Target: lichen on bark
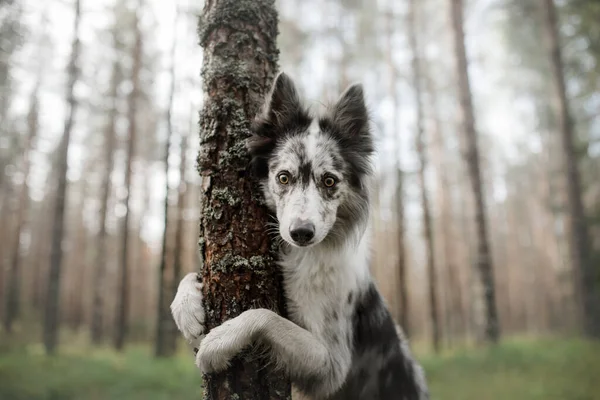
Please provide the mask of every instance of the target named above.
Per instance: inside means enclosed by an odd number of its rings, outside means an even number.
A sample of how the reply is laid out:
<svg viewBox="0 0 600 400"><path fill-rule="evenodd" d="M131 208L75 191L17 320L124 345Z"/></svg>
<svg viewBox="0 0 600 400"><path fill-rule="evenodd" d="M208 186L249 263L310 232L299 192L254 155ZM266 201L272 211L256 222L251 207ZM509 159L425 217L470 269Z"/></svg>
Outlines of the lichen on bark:
<svg viewBox="0 0 600 400"><path fill-rule="evenodd" d="M258 184L247 174L249 159L244 143L250 134L250 123L258 111L277 70L278 51L276 46L277 30L277 16L273 0L207 0L199 26L200 43L204 49L204 62L202 72L205 96L204 107L200 116L200 150L198 156L198 170L202 180L202 190L199 246L203 263L204 296L207 328L212 328L250 308L265 307L280 313L284 310L280 275L274 260L274 247L266 232L267 212L255 192ZM261 364L260 360L238 360L225 372L204 377L205 399L290 399L290 384L282 373L273 371Z"/></svg>

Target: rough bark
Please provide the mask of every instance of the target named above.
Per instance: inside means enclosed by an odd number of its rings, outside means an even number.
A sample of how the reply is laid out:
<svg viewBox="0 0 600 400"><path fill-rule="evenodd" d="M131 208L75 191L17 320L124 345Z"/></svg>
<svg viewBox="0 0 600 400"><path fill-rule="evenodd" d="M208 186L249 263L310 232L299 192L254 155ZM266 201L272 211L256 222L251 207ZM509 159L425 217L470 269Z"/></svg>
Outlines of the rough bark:
<svg viewBox="0 0 600 400"><path fill-rule="evenodd" d="M177 45L177 39L176 35L178 18L176 16L173 31L174 38L171 49L171 80L169 92L169 100L166 113L167 131L167 136L164 155L165 175L164 230L162 244L161 262L159 270L158 303L158 310L157 329L155 341L155 355L159 357L171 355L174 350L175 334L176 328L168 306L172 300L171 291L171 287L176 283L172 269L168 269L169 209L169 198L170 190L168 182L169 168L168 160L171 141L173 133L172 115L175 90L175 60Z"/></svg>
<svg viewBox="0 0 600 400"><path fill-rule="evenodd" d="M117 59L113 63L109 97L111 104L108 114L108 123L104 136L104 173L102 178L101 195L101 206L99 218L100 228L97 239L97 246L94 263L92 304L90 332L93 344L99 344L104 338L105 311L104 298L106 294L107 257L109 249L108 242L108 235L106 227L111 189L112 191L111 178L114 167L114 155L116 144L116 123L118 114L117 105L118 87L122 79L121 62ZM116 48L117 41L115 37L113 39ZM116 37L117 32L112 32Z"/></svg>
<svg viewBox="0 0 600 400"><path fill-rule="evenodd" d="M210 0L205 3L203 22L200 32L200 42L204 49L203 71L205 99L200 124L201 148L197 159L203 193L200 227L200 250L204 261L203 278L207 329L212 328L250 308L267 307L281 313L284 309L280 275L273 258L271 242L265 228L268 217L258 185L247 173L249 159L245 144L251 121L259 110L277 69L278 51L276 46L277 32L277 16L273 0ZM236 359L227 371L204 377L205 399L285 399L290 397L290 386L282 371L273 371L259 360L246 360Z"/></svg>
<svg viewBox="0 0 600 400"><path fill-rule="evenodd" d="M451 0L451 18L454 36L454 45L455 59L458 76L458 91L463 129L465 137L466 151L465 155L475 206L475 221L477 236L477 272L483 291L483 312L485 321L483 340L494 343L499 340L500 332L497 313L492 257L489 244L486 209L480 165L481 164L478 143L478 134L476 130L475 119L472 101L471 88L468 73L468 64L464 39L463 18L463 0Z"/></svg>
<svg viewBox="0 0 600 400"><path fill-rule="evenodd" d="M584 333L592 337L600 337L600 291L598 287L598 276L591 259L590 239L584 211L581 180L575 147L576 135L568 103L562 54L560 43L558 20L557 12L554 0L544 0L546 11L545 25L546 29L546 41L548 45L553 82L554 95L552 100L560 131L567 192L567 201L568 217L570 228L569 236L572 264L578 279L578 289L580 293Z"/></svg>
<svg viewBox="0 0 600 400"><path fill-rule="evenodd" d="M53 220L52 239L52 246L50 260L50 268L47 280L47 286L43 336L43 340L47 353L51 354L55 352L58 338L59 318L60 313L59 306L61 267L63 254L62 247L65 227L64 216L66 201L69 144L73 126L74 118L78 105L74 92L74 87L79 77L78 62L80 51L79 27L81 18L81 0L75 0L75 14L73 36L70 59L68 67L67 100L68 106L67 115L56 161L58 182Z"/></svg>
<svg viewBox="0 0 600 400"><path fill-rule="evenodd" d="M132 54L133 66L132 64L131 79L132 89L128 96L128 139L125 182L126 195L124 201L126 210L123 219L122 233L123 237L123 243L121 257L119 280L119 292L117 304L115 330L114 345L117 350L123 350L127 333L127 328L129 312L129 254L131 242L129 232L129 227L131 208L132 174L133 176L132 164L135 153L137 130L136 118L137 116L137 105L140 82L140 74L142 66L142 35L139 24L139 16L135 13L134 23L135 39Z"/></svg>
<svg viewBox="0 0 600 400"><path fill-rule="evenodd" d="M427 160L423 110L422 68L417 29L417 7L416 0L411 0L409 4L408 25L408 34L412 57L411 65L412 69L412 84L415 96L416 110L416 126L417 130L416 145L420 166L418 170L418 177L421 190L421 205L422 205L424 237L426 248L428 279L428 290L430 317L432 332L432 343L435 351L439 353L441 337L437 296L438 291L437 284L437 276L435 262L435 255L432 222L426 179Z"/></svg>

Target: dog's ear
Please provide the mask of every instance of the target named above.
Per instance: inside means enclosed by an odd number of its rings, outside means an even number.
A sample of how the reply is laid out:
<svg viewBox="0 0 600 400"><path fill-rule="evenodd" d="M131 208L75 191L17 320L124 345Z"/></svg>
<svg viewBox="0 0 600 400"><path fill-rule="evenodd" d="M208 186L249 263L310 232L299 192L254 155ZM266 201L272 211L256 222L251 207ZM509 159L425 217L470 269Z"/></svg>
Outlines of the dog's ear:
<svg viewBox="0 0 600 400"><path fill-rule="evenodd" d="M361 84L353 84L342 94L331 110L331 118L333 123L344 133L353 136L363 133L368 127L368 112L365 101L363 88Z"/></svg>
<svg viewBox="0 0 600 400"><path fill-rule="evenodd" d="M306 127L310 124L310 118L307 111L303 108L297 91L293 81L289 76L282 72L276 76L271 89L266 98L262 111L256 118L252 126L253 135L246 142L248 150L252 156L252 170L259 177L264 177L268 172L267 161L276 144L277 137L295 129Z"/></svg>
<svg viewBox="0 0 600 400"><path fill-rule="evenodd" d="M282 72L276 76L270 92L265 102L265 106L262 117L266 117L271 123L281 127L284 126L290 121L294 119L298 112L302 111L302 107L297 90L293 81L286 73Z"/></svg>

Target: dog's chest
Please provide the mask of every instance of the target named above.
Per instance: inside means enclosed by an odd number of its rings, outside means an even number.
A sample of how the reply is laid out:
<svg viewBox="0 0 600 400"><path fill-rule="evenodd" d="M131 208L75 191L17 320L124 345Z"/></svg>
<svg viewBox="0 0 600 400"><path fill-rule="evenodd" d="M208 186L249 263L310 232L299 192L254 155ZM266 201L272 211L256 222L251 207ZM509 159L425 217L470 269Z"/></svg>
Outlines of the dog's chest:
<svg viewBox="0 0 600 400"><path fill-rule="evenodd" d="M343 257L329 257L325 255L309 253L303 256L291 255L283 259L285 286L289 318L315 335L327 340L340 340L339 335L350 329L352 310L351 293L356 292L358 283L352 267L347 264L347 260Z"/></svg>

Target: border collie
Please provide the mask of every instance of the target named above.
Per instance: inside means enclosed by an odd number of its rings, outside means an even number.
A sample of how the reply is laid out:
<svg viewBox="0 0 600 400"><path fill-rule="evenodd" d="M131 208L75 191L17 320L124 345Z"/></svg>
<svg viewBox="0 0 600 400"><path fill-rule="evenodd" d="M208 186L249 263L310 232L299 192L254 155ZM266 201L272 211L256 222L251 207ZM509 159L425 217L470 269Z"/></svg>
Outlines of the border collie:
<svg viewBox="0 0 600 400"><path fill-rule="evenodd" d="M280 256L289 320L266 309L249 310L205 333L200 277L195 273L188 274L181 282L171 308L176 325L187 339L199 346L195 363L205 373L218 372L227 368L231 359L247 347L256 344L264 346L269 357L289 375L295 391L305 398L317 400L428 400L428 393L422 369L412 358L406 340L394 322L369 273L369 240L368 236L370 178L372 174L371 160L374 147L362 86L358 84L350 86L327 112L315 118L301 102L293 81L282 72L276 78L263 110L254 123L252 136L248 141L254 171L260 180L267 204L277 218L277 230L282 240Z"/></svg>

